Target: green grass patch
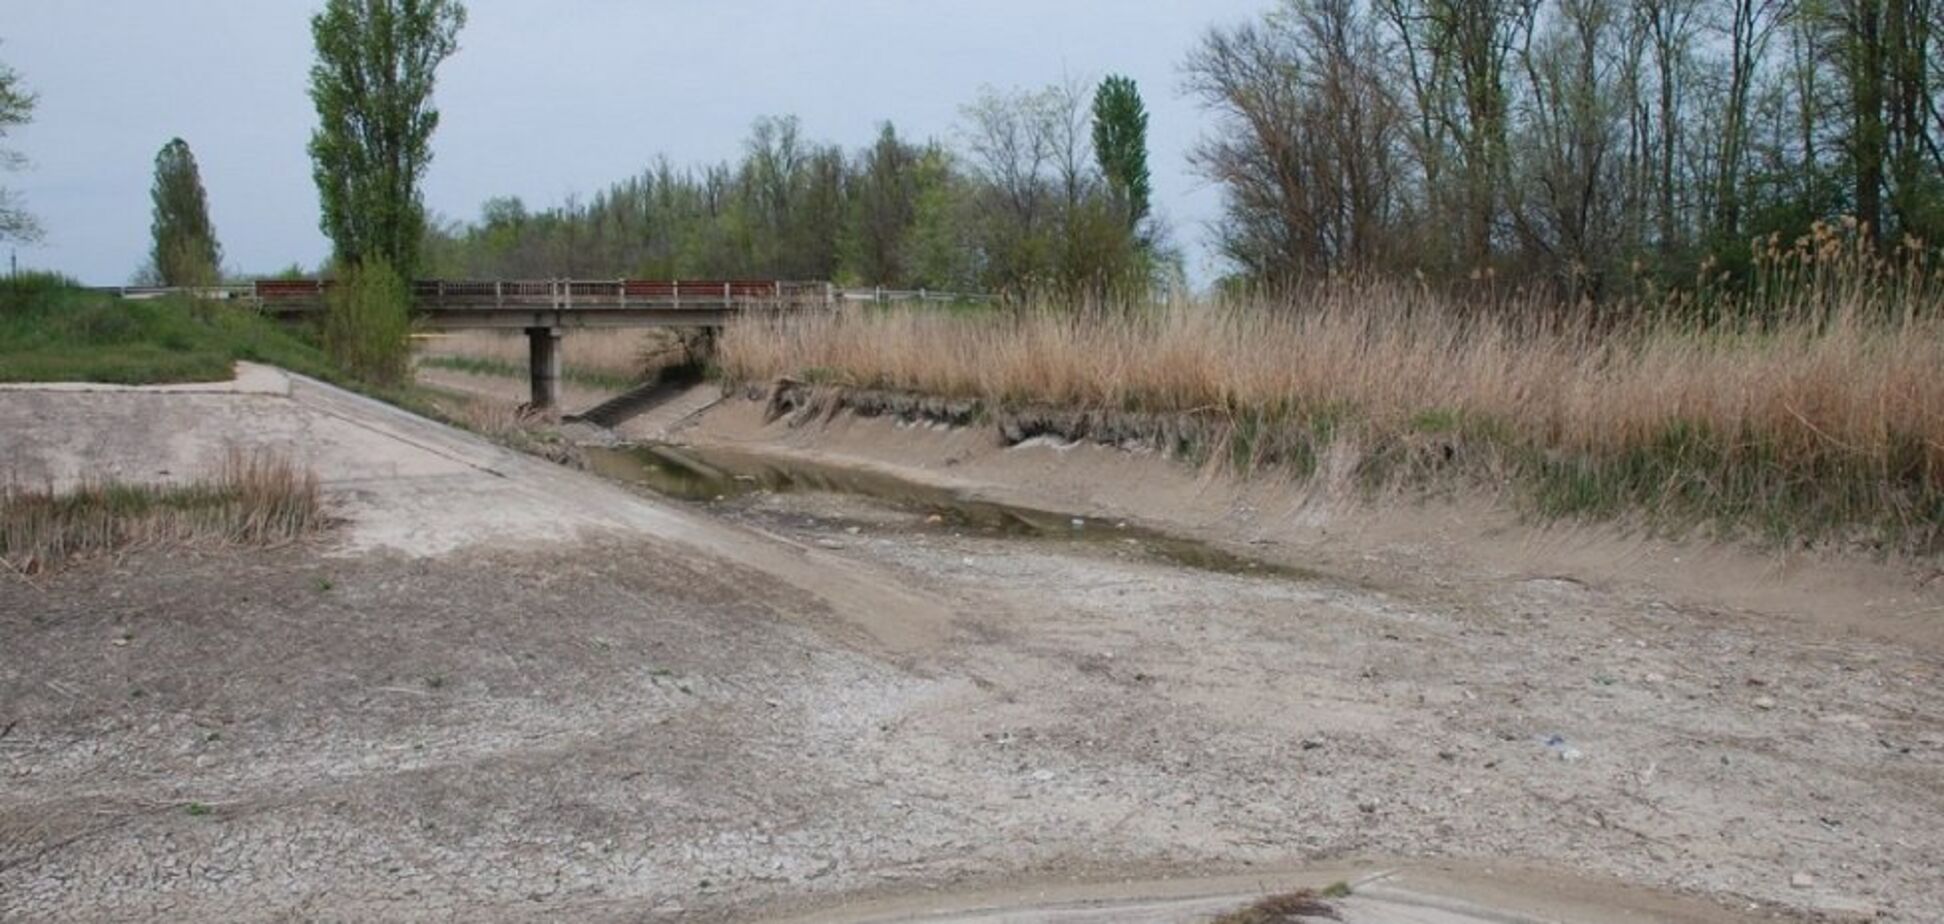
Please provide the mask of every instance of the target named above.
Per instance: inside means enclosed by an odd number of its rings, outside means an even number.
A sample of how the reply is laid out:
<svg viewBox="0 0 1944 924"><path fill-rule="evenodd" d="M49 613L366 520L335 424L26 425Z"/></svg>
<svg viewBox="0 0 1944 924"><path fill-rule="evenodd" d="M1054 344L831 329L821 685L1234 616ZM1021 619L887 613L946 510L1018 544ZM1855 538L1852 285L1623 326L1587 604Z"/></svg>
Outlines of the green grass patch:
<svg viewBox="0 0 1944 924"><path fill-rule="evenodd" d="M1675 532L1706 526L1725 536L1748 533L1776 543L1844 536L1931 553L1944 546L1944 493L1922 469L1918 448L1904 454L1920 461L1898 465L1895 452L1888 461L1836 451L1817 453L1787 452L1760 434L1719 432L1696 421L1673 421L1641 442L1603 455L1546 453L1533 448L1515 449L1515 458L1539 513L1553 517L1607 518L1642 511L1658 526Z"/></svg>
<svg viewBox="0 0 1944 924"><path fill-rule="evenodd" d="M0 382L71 381L140 384L228 380L237 359L265 363L324 378L339 378L319 351L296 334L249 309L221 302L203 302L181 297L131 301L85 290L57 276L31 275L0 282Z"/></svg>

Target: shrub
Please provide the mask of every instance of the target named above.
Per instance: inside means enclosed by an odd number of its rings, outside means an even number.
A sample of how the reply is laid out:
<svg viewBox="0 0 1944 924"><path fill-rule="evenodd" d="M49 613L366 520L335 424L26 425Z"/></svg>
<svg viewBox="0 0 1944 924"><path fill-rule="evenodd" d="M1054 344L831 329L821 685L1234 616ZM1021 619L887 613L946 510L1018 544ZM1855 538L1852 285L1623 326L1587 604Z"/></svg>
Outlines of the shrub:
<svg viewBox="0 0 1944 924"><path fill-rule="evenodd" d="M358 265L341 269L329 296L323 332L326 353L349 373L381 385L402 383L409 369L410 290L404 279L384 260L375 258Z"/></svg>

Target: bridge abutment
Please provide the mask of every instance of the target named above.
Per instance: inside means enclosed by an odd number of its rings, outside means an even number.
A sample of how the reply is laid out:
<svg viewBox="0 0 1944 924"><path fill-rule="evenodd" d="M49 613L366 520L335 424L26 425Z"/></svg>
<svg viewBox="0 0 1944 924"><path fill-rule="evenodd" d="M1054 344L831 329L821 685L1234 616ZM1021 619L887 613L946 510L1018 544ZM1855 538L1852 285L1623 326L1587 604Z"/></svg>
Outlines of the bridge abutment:
<svg viewBox="0 0 1944 924"><path fill-rule="evenodd" d="M559 383L561 375L561 330L555 327L530 327L525 329L529 340L530 406L536 410L550 411L557 409L559 400Z"/></svg>

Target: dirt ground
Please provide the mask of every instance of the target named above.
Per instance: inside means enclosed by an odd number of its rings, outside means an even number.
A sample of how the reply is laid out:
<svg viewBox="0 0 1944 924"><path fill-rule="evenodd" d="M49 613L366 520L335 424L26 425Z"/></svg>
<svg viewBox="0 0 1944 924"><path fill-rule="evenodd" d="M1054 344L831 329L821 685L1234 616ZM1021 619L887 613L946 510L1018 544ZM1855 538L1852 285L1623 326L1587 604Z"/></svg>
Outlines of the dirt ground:
<svg viewBox="0 0 1944 924"><path fill-rule="evenodd" d="M110 395L0 394L5 464L29 470L104 449L36 433L82 420L190 457L219 443L180 440L192 419L317 449L345 525L300 548L135 553L27 581L0 575L0 919L665 920L1056 920L973 911L1034 896L1063 904L1183 889L1241 894L1400 870L1404 884L1481 901L1506 921L1944 920L1943 617L1936 585L1919 566L1791 559L1571 530L1539 532L1446 506L1357 515L1268 485L1225 485L1136 454L1082 447L999 448L989 436L850 419L789 428L734 398L687 422L686 439L884 468L986 494L1158 524L1305 570L1269 578L1196 569L1157 559L1136 542L995 536L866 499L828 494L746 494L698 504L656 500L302 383L287 396L142 396L180 410L147 430ZM1084 920L1205 920L1206 903L1175 917L1095 916Z"/></svg>

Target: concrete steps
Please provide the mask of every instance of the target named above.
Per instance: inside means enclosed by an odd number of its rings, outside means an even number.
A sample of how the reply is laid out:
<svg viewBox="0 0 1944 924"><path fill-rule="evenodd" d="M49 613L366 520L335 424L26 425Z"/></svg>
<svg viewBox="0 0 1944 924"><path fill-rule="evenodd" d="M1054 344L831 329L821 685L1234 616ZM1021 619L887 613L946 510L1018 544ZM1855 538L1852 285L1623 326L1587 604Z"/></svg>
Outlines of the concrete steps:
<svg viewBox="0 0 1944 924"><path fill-rule="evenodd" d="M630 389L578 414L565 417L565 421L583 421L610 429L616 428L627 421L683 394L702 382L701 372L680 372L669 370L655 380Z"/></svg>

